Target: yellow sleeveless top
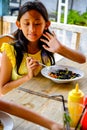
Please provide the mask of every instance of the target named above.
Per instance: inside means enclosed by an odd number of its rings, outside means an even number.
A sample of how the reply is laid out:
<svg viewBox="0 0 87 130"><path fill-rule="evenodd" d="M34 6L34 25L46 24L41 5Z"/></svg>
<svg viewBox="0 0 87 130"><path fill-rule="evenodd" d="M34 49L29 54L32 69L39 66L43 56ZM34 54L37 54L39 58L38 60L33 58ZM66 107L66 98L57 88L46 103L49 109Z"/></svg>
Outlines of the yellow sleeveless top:
<svg viewBox="0 0 87 130"><path fill-rule="evenodd" d="M28 70L27 72L26 60L27 56L33 57L35 59L41 62L42 62L41 57L41 51L40 51L35 54L29 54L25 53L23 57L22 61L19 68L18 73L17 73L16 58L16 52L14 48L15 47L8 43L3 43L1 47L1 52L5 51L6 53L6 54L10 60L12 65L12 75L11 80L15 80L18 79L24 75L27 74ZM43 66L38 66L37 70L35 70L35 75L36 75L41 71L42 67ZM50 65L50 62L49 59L47 65Z"/></svg>

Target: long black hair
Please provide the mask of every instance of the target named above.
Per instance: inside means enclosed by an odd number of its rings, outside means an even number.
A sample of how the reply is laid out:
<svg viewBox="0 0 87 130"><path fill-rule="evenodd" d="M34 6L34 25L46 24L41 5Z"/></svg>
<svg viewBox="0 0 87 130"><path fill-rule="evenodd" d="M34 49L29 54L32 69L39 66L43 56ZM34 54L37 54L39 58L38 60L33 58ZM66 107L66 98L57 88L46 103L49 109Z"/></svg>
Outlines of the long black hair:
<svg viewBox="0 0 87 130"><path fill-rule="evenodd" d="M17 71L18 73L18 70L22 61L23 57L24 52L25 53L28 53L28 44L29 42L23 34L23 33L22 31L18 29L14 35L16 41L15 42L14 47L16 51L16 57ZM21 21L20 20L23 15L24 14L28 11L32 10L36 10L37 11L42 15L46 22L48 21L48 15L47 11L45 7L40 1L37 0L33 1L34 2L30 1L26 2L23 6L20 7L19 12L17 19L17 21ZM45 65L44 58L43 59L44 55L47 55L49 57L51 64L51 65L55 64L55 62L54 58L53 53L46 51L42 46L44 43L43 42L39 40L39 43L38 43L41 50L41 55L42 61ZM46 31L50 32L49 31L48 28Z"/></svg>

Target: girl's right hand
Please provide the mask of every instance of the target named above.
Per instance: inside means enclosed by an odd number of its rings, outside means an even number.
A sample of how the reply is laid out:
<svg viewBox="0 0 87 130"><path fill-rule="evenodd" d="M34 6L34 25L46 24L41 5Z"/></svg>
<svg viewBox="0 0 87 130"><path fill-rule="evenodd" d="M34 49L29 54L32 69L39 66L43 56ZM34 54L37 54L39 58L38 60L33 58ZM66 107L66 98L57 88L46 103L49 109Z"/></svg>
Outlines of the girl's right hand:
<svg viewBox="0 0 87 130"><path fill-rule="evenodd" d="M37 60L34 59L30 57L28 57L27 56L26 61L28 72L28 78L31 79L34 75L34 71L37 67L39 65L37 61Z"/></svg>

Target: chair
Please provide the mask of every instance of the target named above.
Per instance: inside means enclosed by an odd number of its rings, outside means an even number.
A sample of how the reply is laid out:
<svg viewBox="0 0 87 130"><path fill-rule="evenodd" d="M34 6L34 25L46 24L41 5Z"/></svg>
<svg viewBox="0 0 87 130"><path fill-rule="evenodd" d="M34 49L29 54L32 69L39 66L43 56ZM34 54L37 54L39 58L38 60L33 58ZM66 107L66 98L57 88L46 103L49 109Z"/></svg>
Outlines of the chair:
<svg viewBox="0 0 87 130"><path fill-rule="evenodd" d="M9 43L13 41L14 40L14 36L9 34L5 34L7 35L1 35L0 38L0 48L3 43L4 42L8 42Z"/></svg>
<svg viewBox="0 0 87 130"><path fill-rule="evenodd" d="M0 49L3 43L4 42L8 42L9 43L13 41L14 40L14 36L9 34L5 34L7 35L1 35L0 38ZM0 51L0 68L1 66L1 57L2 59L1 49Z"/></svg>

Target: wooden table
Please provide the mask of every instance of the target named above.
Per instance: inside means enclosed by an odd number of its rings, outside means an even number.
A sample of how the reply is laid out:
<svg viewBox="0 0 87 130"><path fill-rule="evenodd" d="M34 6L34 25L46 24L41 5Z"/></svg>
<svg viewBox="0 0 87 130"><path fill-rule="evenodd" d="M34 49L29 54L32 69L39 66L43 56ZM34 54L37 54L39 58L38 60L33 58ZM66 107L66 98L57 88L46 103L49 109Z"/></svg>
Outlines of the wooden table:
<svg viewBox="0 0 87 130"><path fill-rule="evenodd" d="M50 95L55 95L55 94L59 95L59 94L64 96L64 99L67 100L68 92L73 89L74 89L75 85L78 82L76 81L69 83L63 84L59 84L55 83L54 82L44 77L40 74L36 77L35 77L31 80L25 83L19 87L7 93L3 98L3 100L10 101L20 104L26 107L35 111L40 114L58 122L61 122L62 115L62 111L61 111L63 108L62 102L54 100L47 98ZM81 90L83 91L86 96L87 94L87 63L81 64L71 61L67 59L63 58L63 59L56 63L59 65L67 65L71 66L76 67L81 70L84 71L85 75L82 79L78 80L79 85ZM12 116L14 120L14 126L13 130L40 130L38 126L32 123L14 116ZM41 95L42 93L42 97Z"/></svg>

